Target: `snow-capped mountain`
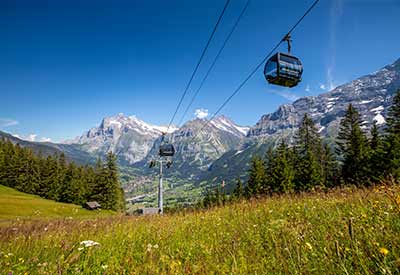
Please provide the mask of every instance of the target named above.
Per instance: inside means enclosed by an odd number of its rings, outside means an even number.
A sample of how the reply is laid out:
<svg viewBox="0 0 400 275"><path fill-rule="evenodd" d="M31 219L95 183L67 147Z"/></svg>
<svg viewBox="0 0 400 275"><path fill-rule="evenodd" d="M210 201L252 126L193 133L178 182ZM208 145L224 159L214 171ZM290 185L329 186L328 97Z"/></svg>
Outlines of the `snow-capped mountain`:
<svg viewBox="0 0 400 275"><path fill-rule="evenodd" d="M148 124L134 116L126 116L121 113L116 116L108 117L104 118L99 126L91 129L72 141L68 142L70 144L78 144L86 151L95 155L103 156L110 151L114 152L118 157L121 163L132 164L143 160L153 158L157 155L162 133L167 131L167 127ZM225 116L218 116L211 121L202 131L198 133L206 120L196 119L188 122L179 129L173 126L168 129L167 139L173 141L177 150L177 158L184 162L189 160L199 166L205 167L224 153L237 145L239 141L245 137L250 127L241 127ZM189 162L185 165L191 165ZM192 138L196 135L195 139Z"/></svg>
<svg viewBox="0 0 400 275"><path fill-rule="evenodd" d="M116 116L104 118L99 126L91 129L79 137L68 143L79 144L88 152L98 155L103 155L110 151L114 152L119 157L120 161L124 161L130 164L141 160L146 156L152 147L154 142L162 133L167 131L167 127L152 125L145 122L139 119L135 116L126 116L123 114L119 114ZM170 127L169 132L171 133L177 129L174 127Z"/></svg>
<svg viewBox="0 0 400 275"><path fill-rule="evenodd" d="M226 153L213 163L208 172L202 176L201 180L213 181L232 180L241 175L246 175L247 165L254 154L264 155L268 146L272 146L282 139L290 142L305 113L309 114L317 125L322 136L328 137L328 141L333 142L337 135L340 123L350 102L359 111L362 119L362 127L367 134L374 121L382 128L386 122L385 118L392 101L394 93L400 89L400 59L392 64L385 67L374 73L359 78L346 84L339 86L331 91L317 96L300 98L291 104L280 105L275 112L263 115L256 125L250 129L241 147Z"/></svg>
<svg viewBox="0 0 400 275"><path fill-rule="evenodd" d="M391 103L392 97L395 92L400 86L400 59L391 65L387 66L372 74L364 76L349 83L340 86L329 92L317 96L301 98L292 104L286 104L281 106L273 113L262 116L258 123L249 130L248 137L266 137L285 132L293 132L298 126L305 113L308 113L318 125L322 135L334 137L336 135L339 123L345 112L347 107L350 103L357 108L362 117L364 130L368 130L374 121L379 125L385 124L385 116Z"/></svg>
<svg viewBox="0 0 400 275"><path fill-rule="evenodd" d="M244 138L249 128L240 126L236 124L231 120L224 116L218 116L212 120L203 128L206 122L204 119L197 119L186 122L181 128L166 136L166 141L174 143L176 151L174 158L174 169L181 175L185 175L189 177L195 176L195 174L208 169L211 163L223 155L224 153L237 147ZM154 143L153 147L146 159L138 165L144 167L148 161L157 157L159 145L162 139L157 139Z"/></svg>

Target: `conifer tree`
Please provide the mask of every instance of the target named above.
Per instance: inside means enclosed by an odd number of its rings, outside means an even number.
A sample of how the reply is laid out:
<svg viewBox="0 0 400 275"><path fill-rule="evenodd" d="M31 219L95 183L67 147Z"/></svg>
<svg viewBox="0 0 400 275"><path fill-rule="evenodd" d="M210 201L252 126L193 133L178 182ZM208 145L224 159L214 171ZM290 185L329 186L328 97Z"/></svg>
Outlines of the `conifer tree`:
<svg viewBox="0 0 400 275"><path fill-rule="evenodd" d="M379 134L378 128L375 121L371 129L371 134L370 132L371 137L369 141L368 169L368 174L369 178L373 183L377 183L384 178L385 170L385 162L384 158L385 154L384 144Z"/></svg>
<svg viewBox="0 0 400 275"><path fill-rule="evenodd" d="M233 195L234 199L240 200L242 199L244 195L244 191L242 182L239 176L237 179L237 181L236 186L233 192Z"/></svg>
<svg viewBox="0 0 400 275"><path fill-rule="evenodd" d="M74 187L72 184L76 176L75 174L75 170L76 168L74 163L70 163L66 169L64 170L63 179L61 183L60 181L60 187L58 197L59 195L59 200L62 202L69 203L73 203L74 201L74 195L75 195L74 191Z"/></svg>
<svg viewBox="0 0 400 275"><path fill-rule="evenodd" d="M295 137L295 149L294 154L296 157L295 181L297 190L308 190L318 185L323 185L324 182L323 177L323 169L321 165L322 147L322 143L317 129L311 118L306 113L303 118L298 131Z"/></svg>
<svg viewBox="0 0 400 275"><path fill-rule="evenodd" d="M392 105L389 110L387 117L387 133L386 142L387 146L386 150L385 163L387 163L386 169L386 173L393 176L398 180L400 180L400 91L399 89L395 95L394 94Z"/></svg>
<svg viewBox="0 0 400 275"><path fill-rule="evenodd" d="M71 162L67 162L65 155L62 153L59 155L45 157L40 154L34 154L31 149L22 147L17 144L15 145L8 140L0 140L0 184L8 186L24 192L35 194L45 198L69 203L82 204L86 201L99 196L103 199L104 204L103 208L108 209L123 210L125 206L124 193L119 182L118 171L115 156L111 154L108 155L106 167L100 161L96 169L89 166L78 166ZM96 191L97 195L93 195Z"/></svg>
<svg viewBox="0 0 400 275"><path fill-rule="evenodd" d="M344 181L347 183L358 185L363 185L367 183L367 177L366 164L368 160L368 146L366 137L361 128L361 120L358 111L350 104L343 119L342 119L337 140L338 148L338 152L342 162L342 170L341 175Z"/></svg>
<svg viewBox="0 0 400 275"><path fill-rule="evenodd" d="M270 146L267 150L265 157L265 179L263 187L263 193L267 194L271 194L273 190L272 189L273 183L272 181L273 171L275 163L275 154L274 150L272 146Z"/></svg>
<svg viewBox="0 0 400 275"><path fill-rule="evenodd" d="M207 190L206 194L203 200L203 203L204 207L208 208L212 206L212 198L211 194L209 190Z"/></svg>
<svg viewBox="0 0 400 275"><path fill-rule="evenodd" d="M222 204L222 200L221 193L219 187L217 187L214 192L214 197L213 201L215 205L220 206Z"/></svg>
<svg viewBox="0 0 400 275"><path fill-rule="evenodd" d="M292 161L292 157L289 151L288 147L284 141L282 141L276 150L273 161L272 160L271 166L272 172L270 181L271 187L271 191L279 193L285 193L290 192L294 190L294 166Z"/></svg>
<svg viewBox="0 0 400 275"><path fill-rule="evenodd" d="M252 159L250 166L249 173L249 178L247 183L246 190L245 192L247 197L250 197L258 195L262 192L263 187L265 184L266 177L265 170L265 165L263 159L258 156L254 156Z"/></svg>
<svg viewBox="0 0 400 275"><path fill-rule="evenodd" d="M330 148L328 144L324 143L323 148L321 159L321 163L323 174L323 181L324 181L323 185L326 187L334 187L339 185L340 183L340 178L339 173L340 171L338 163L336 157Z"/></svg>
<svg viewBox="0 0 400 275"><path fill-rule="evenodd" d="M110 151L107 155L106 165L102 169L100 181L99 185L99 194L97 194L98 200L104 209L120 210L121 204L121 193L118 172L118 168L116 163L116 159L115 155Z"/></svg>

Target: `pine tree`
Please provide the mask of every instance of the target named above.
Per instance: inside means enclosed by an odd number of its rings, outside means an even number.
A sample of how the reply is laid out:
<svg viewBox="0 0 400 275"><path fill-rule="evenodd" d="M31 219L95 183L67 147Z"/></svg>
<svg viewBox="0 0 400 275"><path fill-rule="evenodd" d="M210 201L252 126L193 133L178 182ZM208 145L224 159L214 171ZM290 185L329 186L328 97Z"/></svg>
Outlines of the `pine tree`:
<svg viewBox="0 0 400 275"><path fill-rule="evenodd" d="M220 206L222 204L222 200L221 193L219 187L217 187L214 191L214 197L213 201L215 205Z"/></svg>
<svg viewBox="0 0 400 275"><path fill-rule="evenodd" d="M394 94L392 104L389 110L387 118L387 130L389 134L394 135L400 135L400 89Z"/></svg>
<svg viewBox="0 0 400 275"><path fill-rule="evenodd" d="M344 181L347 183L358 185L365 185L367 182L367 173L366 164L368 161L368 146L366 137L361 128L361 120L358 111L350 104L346 112L345 117L341 120L337 143L338 145L338 152L342 162L342 170L341 174Z"/></svg>
<svg viewBox="0 0 400 275"><path fill-rule="evenodd" d="M276 150L273 161L272 160L271 166L272 172L270 180L271 188L272 192L285 193L290 192L294 190L294 166L292 160L293 159L289 151L289 149L284 141L282 141Z"/></svg>
<svg viewBox="0 0 400 275"><path fill-rule="evenodd" d="M58 197L59 195L59 200L62 202L69 203L73 203L75 198L74 195L75 195L74 190L74 186L72 185L75 177L76 177L75 173L76 167L74 163L69 163L68 167L64 170L63 179L61 183L60 181L60 187Z"/></svg>
<svg viewBox="0 0 400 275"><path fill-rule="evenodd" d="M296 157L295 181L297 190L308 190L318 185L324 185L323 174L323 169L321 165L322 147L322 143L317 129L312 119L305 114L295 137L295 149L294 154Z"/></svg>
<svg viewBox="0 0 400 275"><path fill-rule="evenodd" d="M99 179L98 188L97 186L99 192L96 196L98 201L104 209L121 210L121 204L124 203L121 194L121 187L119 182L118 169L116 162L116 156L110 151L107 156L106 165L102 169Z"/></svg>
<svg viewBox="0 0 400 275"><path fill-rule="evenodd" d="M209 190L207 190L206 194L203 200L203 203L204 207L208 208L212 206L212 198L211 194Z"/></svg>
<svg viewBox="0 0 400 275"><path fill-rule="evenodd" d="M272 146L268 148L268 149L265 156L265 179L264 184L262 188L263 189L263 193L267 194L271 194L273 190L272 189L273 183L272 181L273 171L275 163L275 153L273 148Z"/></svg>
<svg viewBox="0 0 400 275"><path fill-rule="evenodd" d="M323 185L326 187L334 187L339 185L340 183L340 178L339 173L340 171L338 163L336 157L326 142L323 146L322 156L321 159L321 163L323 171L323 181L324 181Z"/></svg>
<svg viewBox="0 0 400 275"><path fill-rule="evenodd" d="M371 134L370 132L371 137L369 141L368 169L368 175L370 180L374 183L378 183L384 178L385 172L385 154L384 143L380 137L378 128L375 121L371 129Z"/></svg>
<svg viewBox="0 0 400 275"><path fill-rule="evenodd" d="M250 166L249 173L249 178L247 183L246 190L245 192L247 197L250 197L259 195L262 191L263 187L265 184L266 177L265 170L265 165L263 159L258 156L254 156L252 159Z"/></svg>
<svg viewBox="0 0 400 275"><path fill-rule="evenodd" d="M125 206L124 193L119 183L118 170L114 154L109 154L107 160L107 165L104 167L100 160L97 166L96 170L89 166L78 166L71 162L67 163L65 155L43 157L40 153L35 155L31 149L12 144L10 141L0 140L0 184L12 187L24 192L35 194L49 199L71 203L80 204L99 195L101 197L106 209L123 210Z"/></svg>
<svg viewBox="0 0 400 275"><path fill-rule="evenodd" d="M244 191L242 182L239 176L237 179L237 183L235 188L233 192L233 195L234 199L240 200L242 199L244 195Z"/></svg>
<svg viewBox="0 0 400 275"><path fill-rule="evenodd" d="M392 105L389 110L387 117L387 127L386 148L385 163L387 163L386 168L386 173L395 177L400 182L400 91L399 89L395 95L394 94Z"/></svg>

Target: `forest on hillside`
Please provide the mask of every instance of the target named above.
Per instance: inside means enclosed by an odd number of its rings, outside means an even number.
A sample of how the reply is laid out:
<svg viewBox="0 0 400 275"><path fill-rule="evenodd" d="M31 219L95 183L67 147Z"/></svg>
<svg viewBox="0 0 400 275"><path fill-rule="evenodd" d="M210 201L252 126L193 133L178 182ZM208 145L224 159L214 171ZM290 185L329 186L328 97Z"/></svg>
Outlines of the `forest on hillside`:
<svg viewBox="0 0 400 275"><path fill-rule="evenodd" d="M89 166L81 166L77 165L73 162L67 162L64 154L44 156L35 154L31 149L22 147L4 139L0 141L0 184L6 186L11 187L23 192L38 195L43 198L54 200L60 202L71 203L81 205L88 201L98 201L103 209L118 210L124 210L124 194L122 189L121 189L115 155L111 153L108 154L105 162L99 159L95 167Z"/></svg>
<svg viewBox="0 0 400 275"><path fill-rule="evenodd" d="M310 116L305 114L294 139L294 143L289 145L284 139L276 148L269 148L264 156L255 155L251 161L247 182L244 186L239 178L233 193L229 198L233 200L257 196L307 191L318 189L329 188L346 185L369 186L388 180L396 182L400 180L400 90L394 95L392 105L387 115L387 122L384 128L379 128L375 122L368 134L363 131L362 120L358 111L350 104L341 122L334 149L322 140L317 128ZM209 190L201 204L206 207L222 204L228 200L226 195L220 186L212 190Z"/></svg>

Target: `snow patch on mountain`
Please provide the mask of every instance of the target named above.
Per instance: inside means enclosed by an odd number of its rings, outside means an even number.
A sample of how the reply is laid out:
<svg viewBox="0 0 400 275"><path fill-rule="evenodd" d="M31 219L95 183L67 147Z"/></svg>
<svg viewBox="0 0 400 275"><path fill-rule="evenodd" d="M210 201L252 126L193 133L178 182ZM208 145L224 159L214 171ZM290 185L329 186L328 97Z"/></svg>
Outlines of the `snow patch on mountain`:
<svg viewBox="0 0 400 275"><path fill-rule="evenodd" d="M225 131L238 136L245 136L250 128L251 127L246 127L240 126L236 124L231 120L228 118L224 116L219 116L210 121L210 124L221 130Z"/></svg>
<svg viewBox="0 0 400 275"><path fill-rule="evenodd" d="M379 113L380 114L378 114L374 117L374 121L376 121L376 124L379 125L385 124L386 122L385 118Z"/></svg>

